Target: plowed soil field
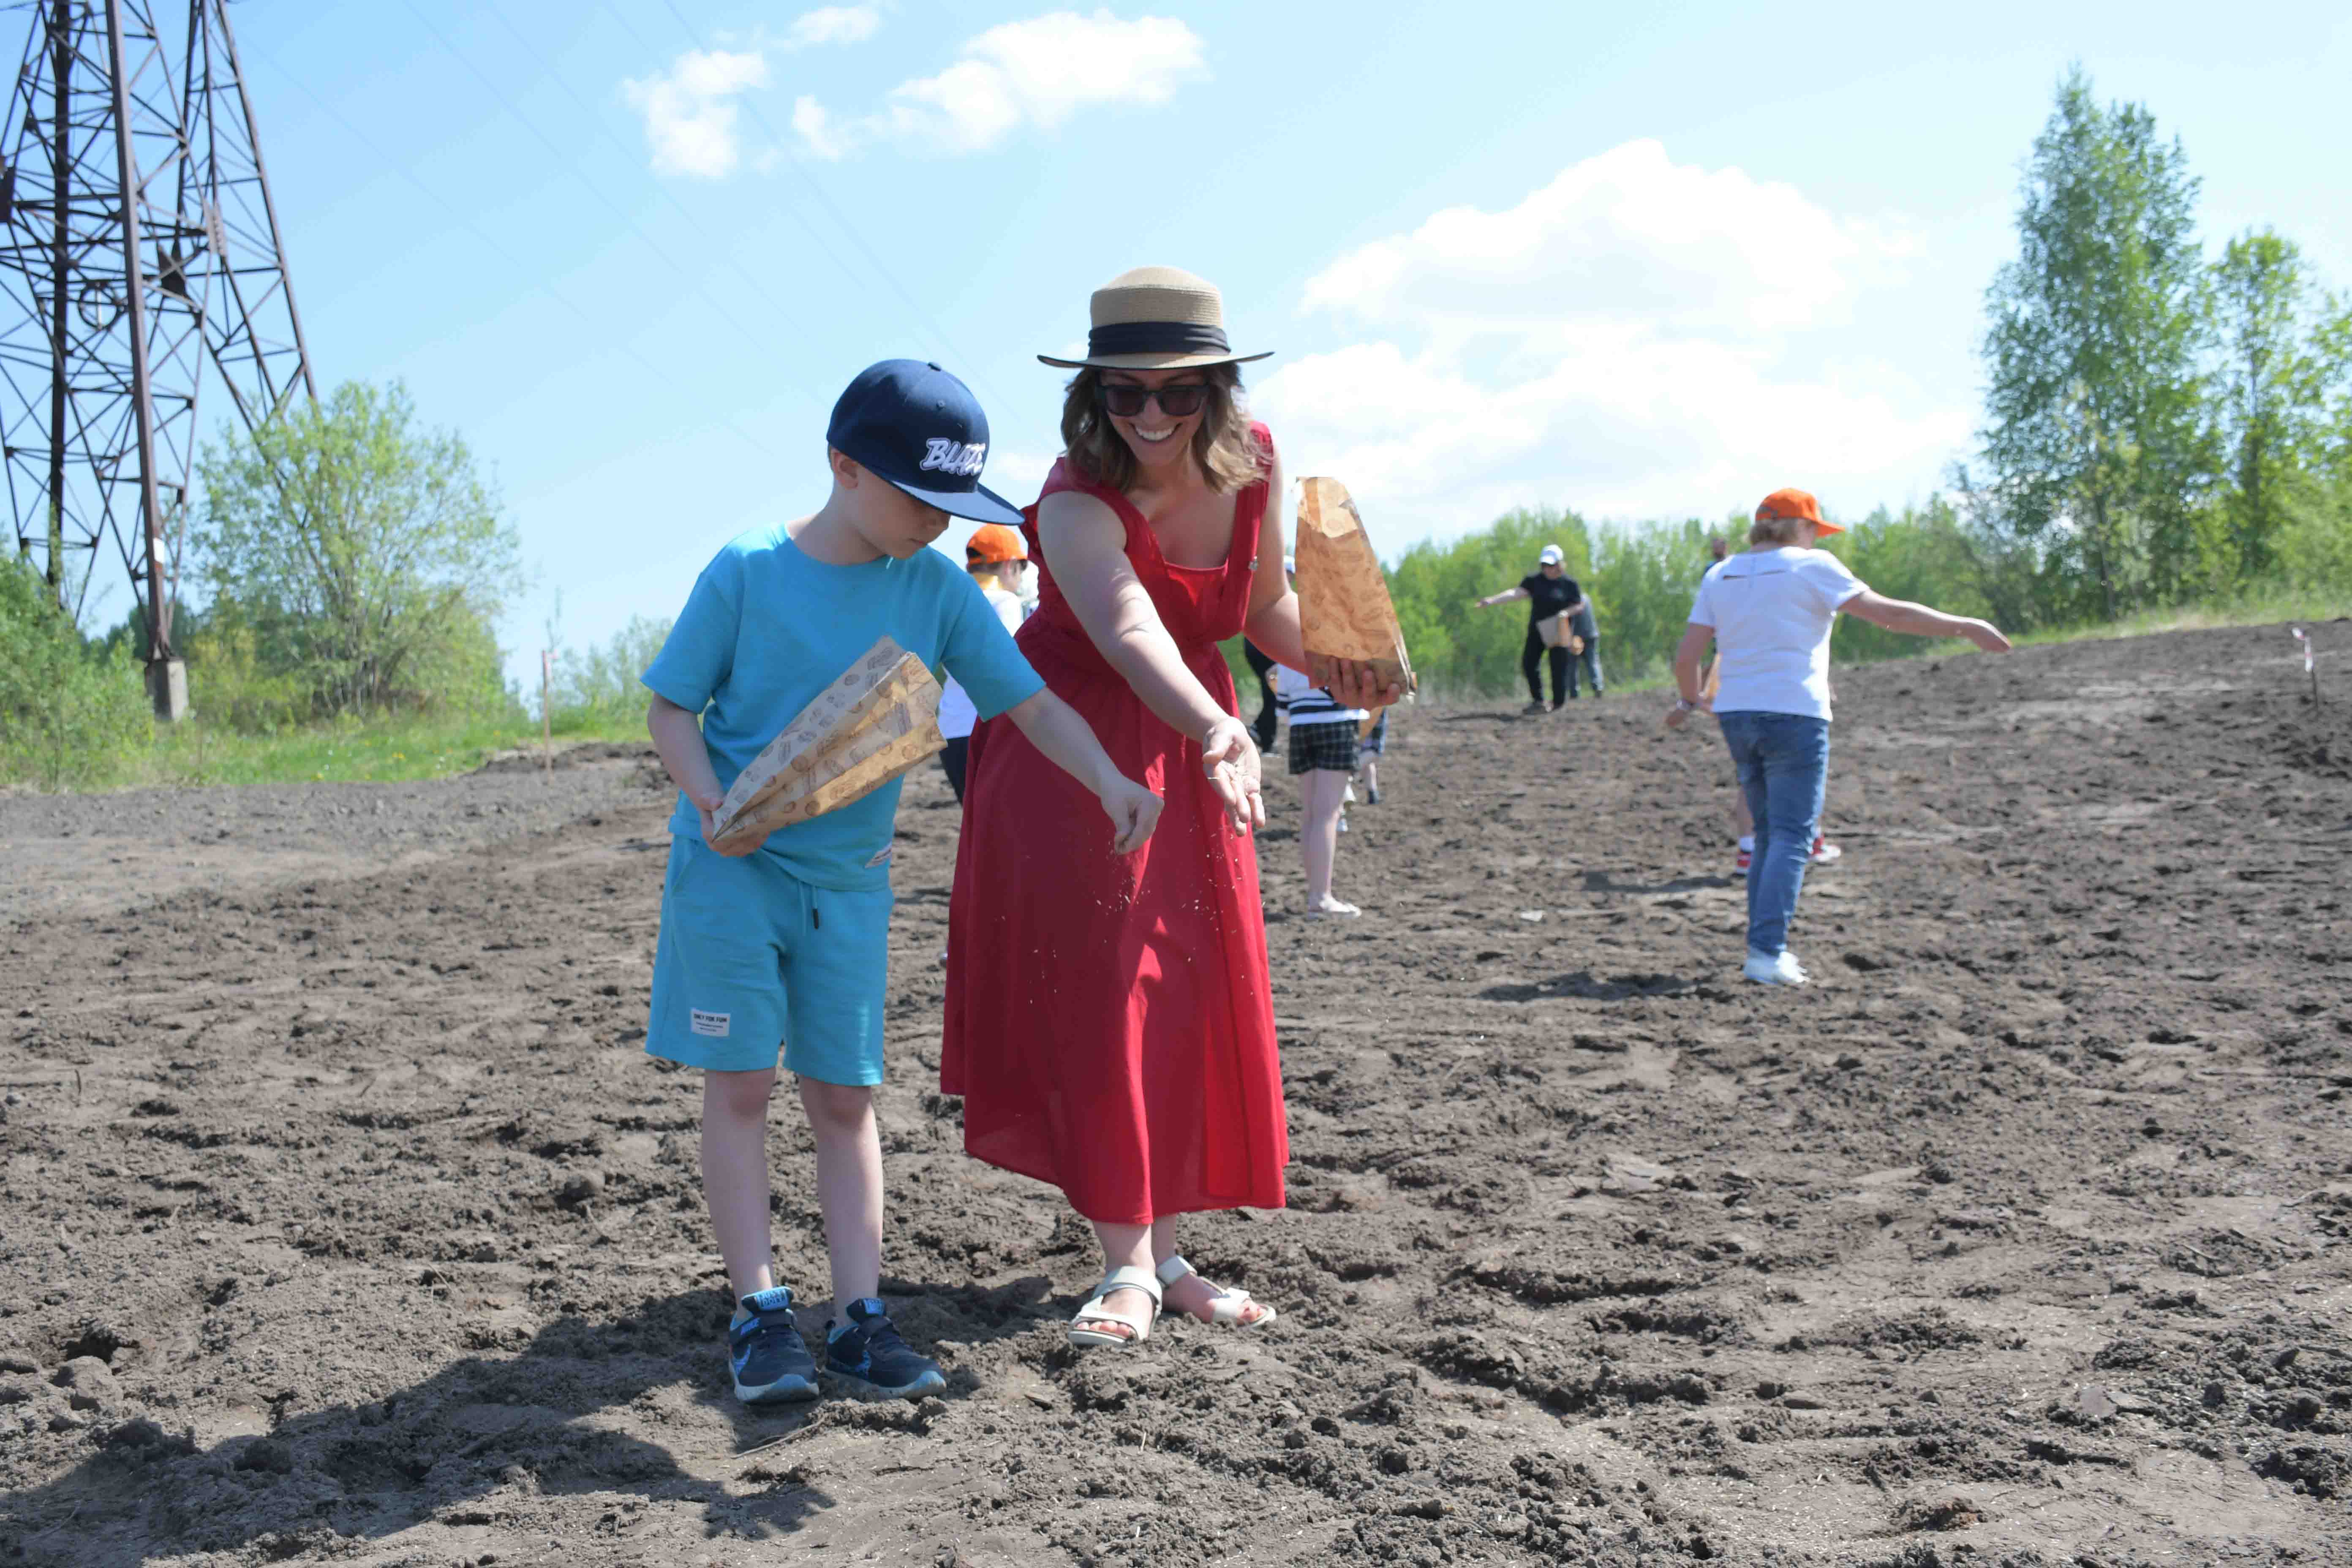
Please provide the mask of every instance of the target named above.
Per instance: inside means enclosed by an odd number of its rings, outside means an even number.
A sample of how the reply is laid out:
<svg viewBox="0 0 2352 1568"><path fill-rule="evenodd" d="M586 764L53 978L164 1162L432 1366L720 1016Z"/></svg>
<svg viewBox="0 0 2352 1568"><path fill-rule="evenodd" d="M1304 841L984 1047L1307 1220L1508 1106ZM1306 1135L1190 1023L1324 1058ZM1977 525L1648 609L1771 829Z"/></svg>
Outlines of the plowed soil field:
<svg viewBox="0 0 2352 1568"><path fill-rule="evenodd" d="M2352 664L2315 711L2284 629L2261 627L1878 666L1841 673L1829 823L1845 858L1811 877L1794 943L1820 984L1775 993L1739 981L1741 895L1723 825L1731 784L1711 722L1669 736L1655 696L1581 702L1553 717L1433 707L1399 715L1381 805L1354 806L1338 886L1369 912L1348 925L1303 921L1287 779L1262 849L1296 1153L1290 1208L1201 1219L1184 1247L1204 1271L1279 1305L1281 1321L1251 1335L1172 1321L1136 1352L1073 1352L1061 1329L1099 1261L1054 1193L970 1162L934 1074L954 807L935 772L911 781L903 811L884 1130L893 1212L887 1289L901 1327L950 1369L946 1398L751 1415L728 1396L719 1339L729 1309L696 1178L698 1081L641 1055L668 798L642 748L593 748L441 784L0 800L0 1563L513 1565L1843 1563L1901 1566L2352 1560ZM781 1277L824 1290L806 1130L780 1097L772 1144Z"/></svg>

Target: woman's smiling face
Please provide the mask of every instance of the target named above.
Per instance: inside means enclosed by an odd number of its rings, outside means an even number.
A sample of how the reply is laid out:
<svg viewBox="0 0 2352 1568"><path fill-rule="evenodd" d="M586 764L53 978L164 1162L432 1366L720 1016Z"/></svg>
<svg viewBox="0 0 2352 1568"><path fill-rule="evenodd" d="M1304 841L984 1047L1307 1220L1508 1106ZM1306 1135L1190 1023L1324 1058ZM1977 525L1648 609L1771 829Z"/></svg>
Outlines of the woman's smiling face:
<svg viewBox="0 0 2352 1568"><path fill-rule="evenodd" d="M1207 413L1205 405L1181 416L1171 416L1155 399L1145 402L1139 411L1129 417L1112 411L1106 405L1106 415L1127 444L1137 462L1146 469L1163 469L1185 457ZM1201 368L1152 371L1107 370L1100 374L1104 388L1129 387L1156 392L1165 387L1205 387L1209 378Z"/></svg>

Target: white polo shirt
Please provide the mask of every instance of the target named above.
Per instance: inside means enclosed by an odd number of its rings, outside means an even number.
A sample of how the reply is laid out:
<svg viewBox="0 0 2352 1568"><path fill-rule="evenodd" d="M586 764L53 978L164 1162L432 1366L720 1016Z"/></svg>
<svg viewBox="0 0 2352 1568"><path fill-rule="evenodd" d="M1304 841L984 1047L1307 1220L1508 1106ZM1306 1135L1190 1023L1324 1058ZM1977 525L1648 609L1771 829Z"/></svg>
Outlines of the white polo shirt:
<svg viewBox="0 0 2352 1568"><path fill-rule="evenodd" d="M1688 621L1715 630L1720 682L1712 706L1716 712L1752 711L1785 713L1831 719L1829 660L1832 632L1838 608L1866 588L1837 558L1823 550L1780 547L1736 553L1707 570L1697 591Z"/></svg>

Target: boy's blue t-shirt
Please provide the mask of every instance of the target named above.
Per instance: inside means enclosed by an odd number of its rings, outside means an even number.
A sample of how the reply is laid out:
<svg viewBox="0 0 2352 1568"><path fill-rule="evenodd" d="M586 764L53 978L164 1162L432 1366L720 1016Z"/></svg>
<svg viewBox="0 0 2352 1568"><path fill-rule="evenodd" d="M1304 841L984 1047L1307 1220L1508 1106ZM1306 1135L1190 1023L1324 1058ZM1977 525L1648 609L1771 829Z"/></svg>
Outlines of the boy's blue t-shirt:
<svg viewBox="0 0 2352 1568"><path fill-rule="evenodd" d="M640 679L646 688L700 716L707 752L722 791L828 685L885 634L933 668L942 665L967 689L982 717L993 717L1044 689L972 578L947 557L926 548L905 562L886 558L856 565L832 565L811 559L779 525L746 533L727 544L702 573L659 653ZM774 856L790 874L813 886L848 890L885 886L901 780L895 780L850 805L771 833L760 853ZM674 834L701 836L698 810L682 792L670 825Z"/></svg>

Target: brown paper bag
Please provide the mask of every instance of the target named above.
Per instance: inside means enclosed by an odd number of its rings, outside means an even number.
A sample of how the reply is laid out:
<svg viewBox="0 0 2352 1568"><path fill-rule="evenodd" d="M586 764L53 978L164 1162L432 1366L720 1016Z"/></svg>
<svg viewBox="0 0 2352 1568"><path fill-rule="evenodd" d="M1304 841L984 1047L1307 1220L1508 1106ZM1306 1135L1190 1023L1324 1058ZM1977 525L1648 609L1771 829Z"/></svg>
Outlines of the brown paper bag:
<svg viewBox="0 0 2352 1568"><path fill-rule="evenodd" d="M1558 647L1573 639L1570 627L1570 616L1565 612L1538 619L1536 626L1542 645L1547 647Z"/></svg>
<svg viewBox="0 0 2352 1568"><path fill-rule="evenodd" d="M856 801L944 749L936 717L941 689L924 665L886 636L793 720L739 775L714 818L714 841L725 844L762 837L780 827L804 821Z"/></svg>
<svg viewBox="0 0 2352 1568"><path fill-rule="evenodd" d="M1311 660L1350 659L1370 665L1391 683L1411 694L1417 687L1382 572L1352 500L1339 480L1310 477L1303 481L1295 555L1304 644ZM1320 685L1328 683L1328 665L1307 673Z"/></svg>

